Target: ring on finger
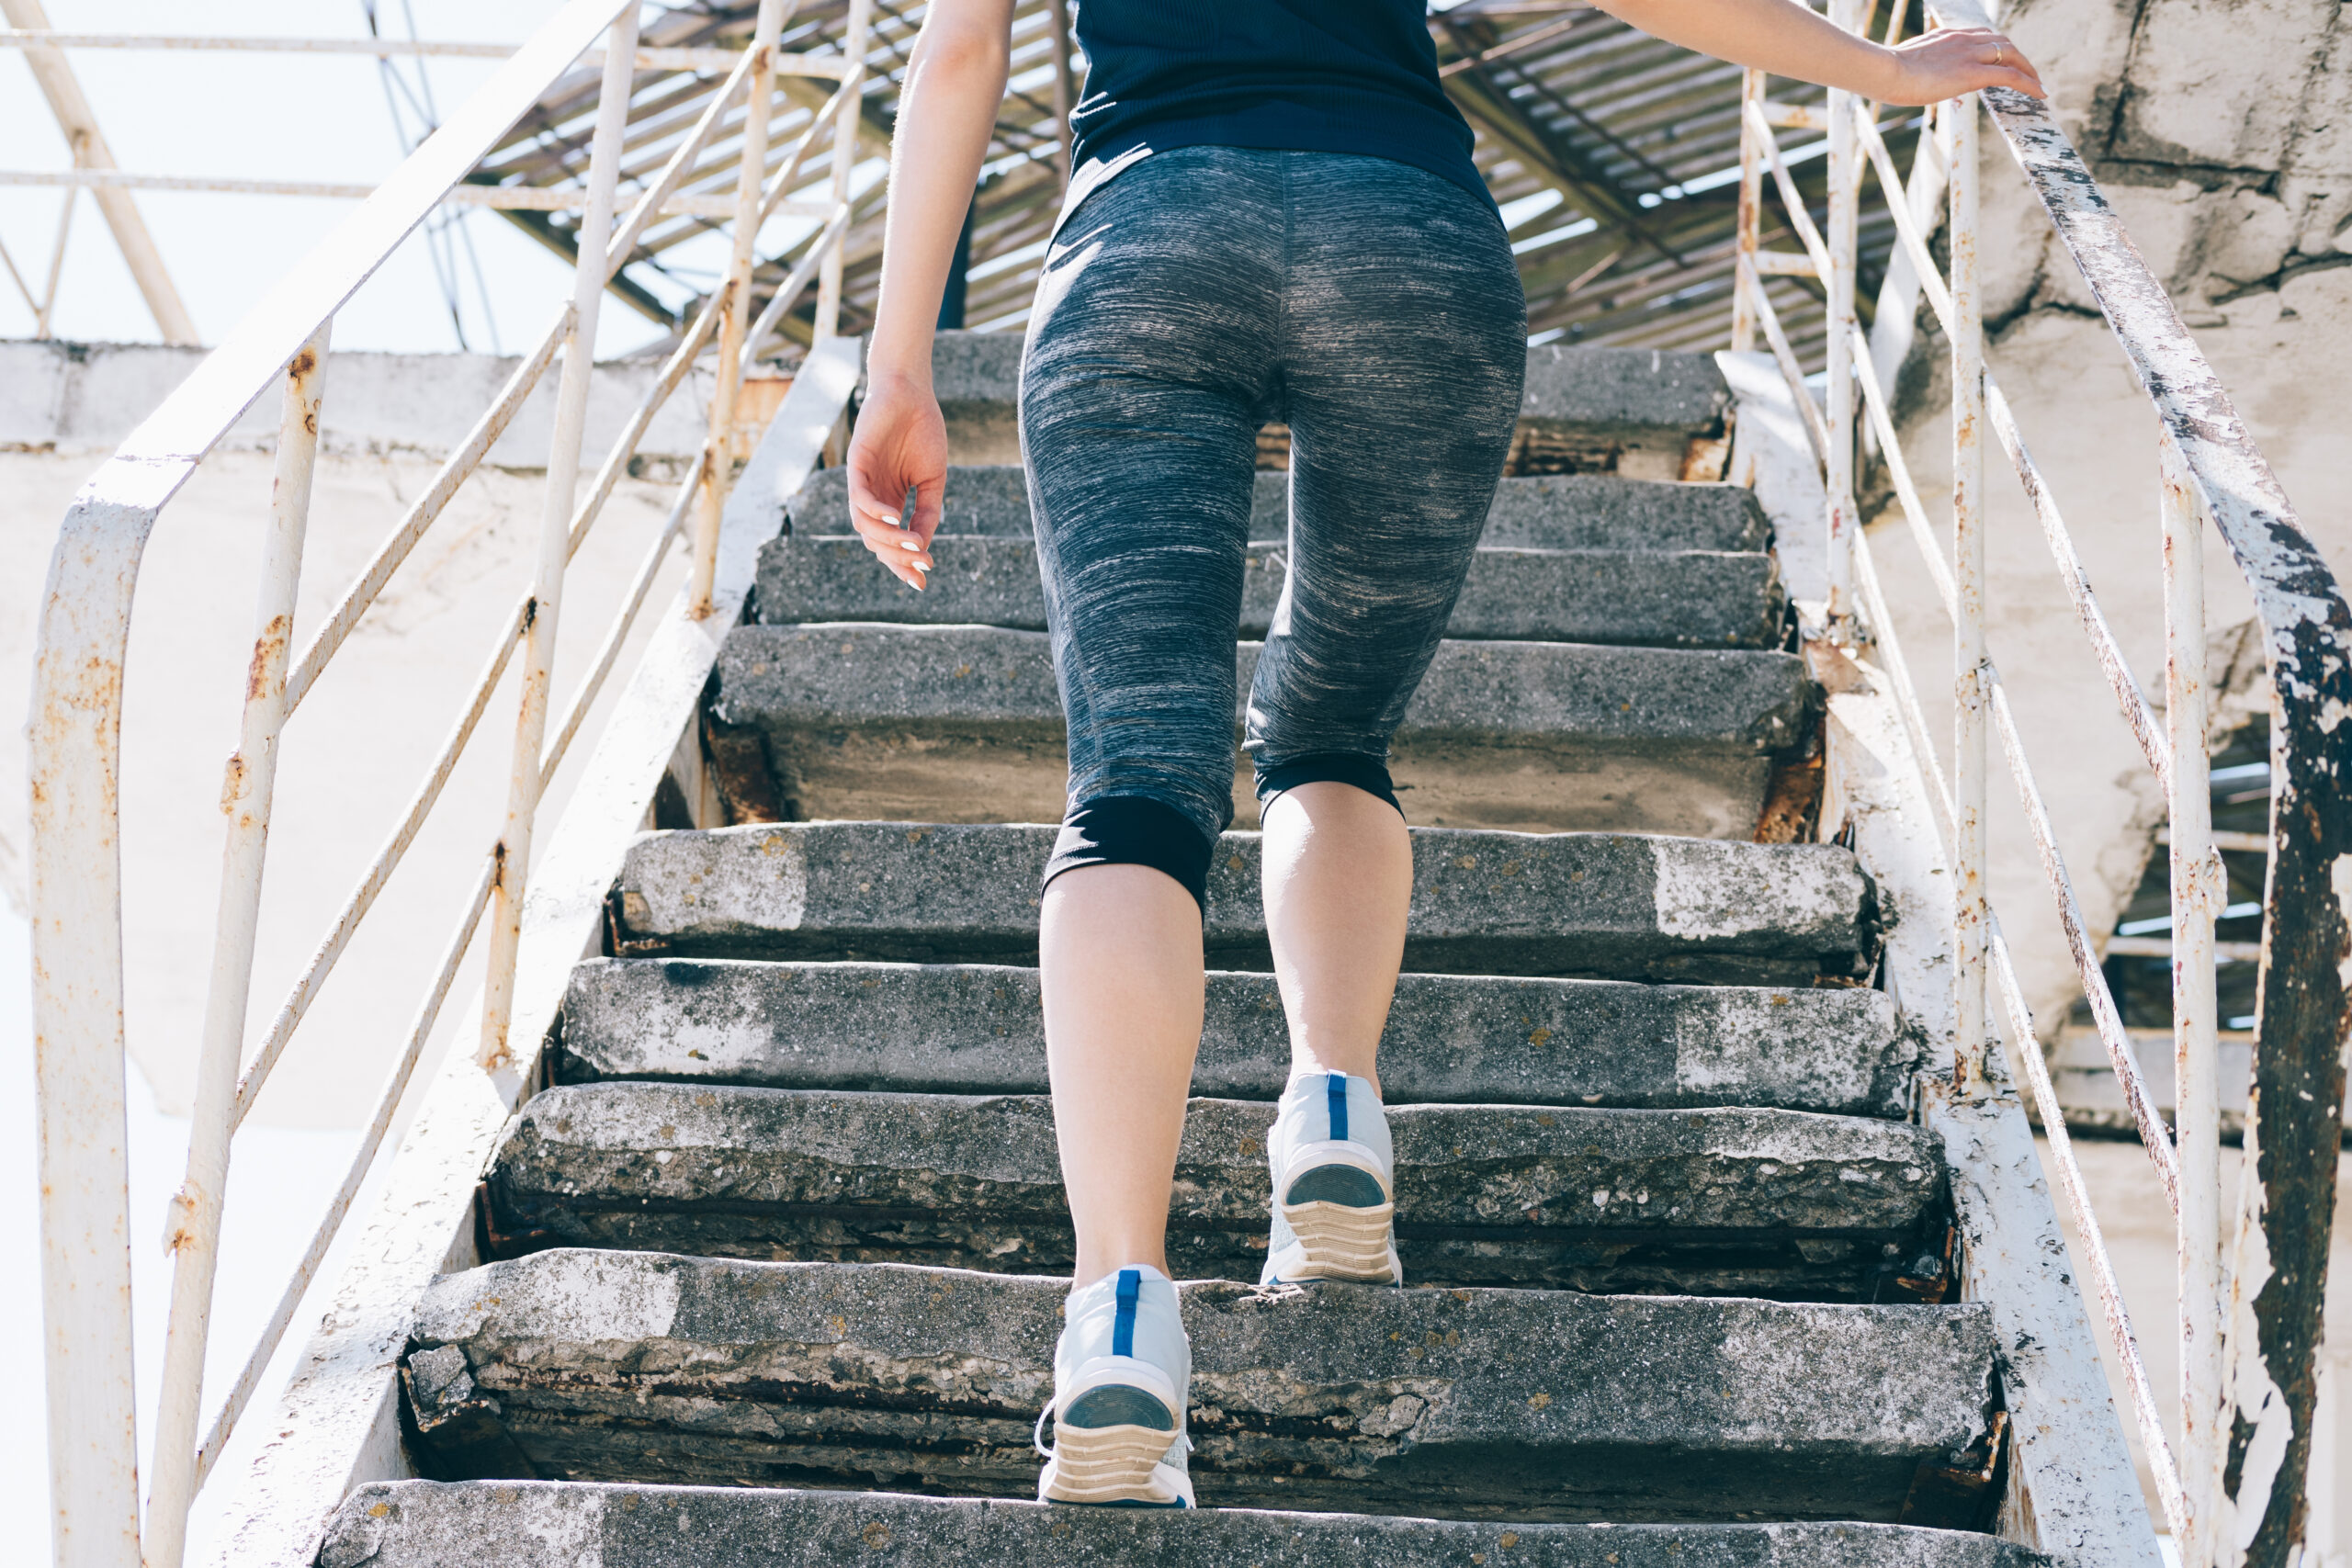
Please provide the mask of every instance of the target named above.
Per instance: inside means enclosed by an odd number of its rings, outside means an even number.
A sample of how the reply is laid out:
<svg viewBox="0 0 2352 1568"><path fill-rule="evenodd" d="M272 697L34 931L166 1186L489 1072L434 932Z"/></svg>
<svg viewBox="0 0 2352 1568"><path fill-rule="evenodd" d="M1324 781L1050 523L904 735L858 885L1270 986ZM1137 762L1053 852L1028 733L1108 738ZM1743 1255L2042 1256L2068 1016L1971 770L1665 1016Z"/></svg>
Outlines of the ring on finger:
<svg viewBox="0 0 2352 1568"><path fill-rule="evenodd" d="M2004 46L1997 41L1995 47L1996 51L1993 62L1996 66L2004 63L2005 54Z"/></svg>

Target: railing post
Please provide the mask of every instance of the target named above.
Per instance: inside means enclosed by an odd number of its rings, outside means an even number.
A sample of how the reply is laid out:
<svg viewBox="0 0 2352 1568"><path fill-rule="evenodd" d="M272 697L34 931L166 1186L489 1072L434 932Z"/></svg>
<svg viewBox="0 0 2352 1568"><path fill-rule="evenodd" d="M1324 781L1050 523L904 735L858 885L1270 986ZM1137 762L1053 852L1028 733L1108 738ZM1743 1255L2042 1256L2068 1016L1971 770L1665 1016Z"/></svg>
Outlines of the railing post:
<svg viewBox="0 0 2352 1568"><path fill-rule="evenodd" d="M1824 281L1827 293L1826 363L1828 450L1826 455L1827 603L1826 618L1833 637L1849 631L1852 613L1852 541L1857 521L1853 492L1855 387L1851 362L1857 339L1855 302L1860 156L1853 118L1855 95L1833 88L1827 93L1829 197L1826 242L1832 271ZM1850 33L1863 27L1857 0L1830 0L1829 18Z"/></svg>
<svg viewBox="0 0 2352 1568"><path fill-rule="evenodd" d="M724 292L718 332L718 354L709 426L704 445L689 598L690 614L698 619L709 614L720 519L735 461L742 455L735 429L734 406L742 375L746 327L749 322L754 249L763 203L775 46L785 9L784 0L761 0L751 47L760 52L748 84L729 269L719 286Z"/></svg>
<svg viewBox="0 0 2352 1568"><path fill-rule="evenodd" d="M279 737L286 716L284 694L311 490L330 321L322 326L286 367L270 512L239 743L227 766L220 804L228 823L186 1178L168 1207L165 1245L175 1259L153 1451L153 1477L146 1519L145 1568L178 1568L185 1551L187 1517L198 1483L196 1443L223 1201L234 1125L232 1109L240 1068L272 809Z"/></svg>
<svg viewBox="0 0 2352 1568"><path fill-rule="evenodd" d="M1736 224L1736 256L1749 259L1750 266L1735 266L1734 309L1730 347L1735 353L1754 351L1758 329L1758 312L1750 289L1762 288L1761 276L1753 275L1752 261L1759 243L1763 152L1756 145L1757 133L1748 107L1763 103L1767 76L1761 71L1747 69L1742 73L1741 106L1740 168Z"/></svg>
<svg viewBox="0 0 2352 1568"><path fill-rule="evenodd" d="M2180 1548L2182 1568L2211 1568L2219 1560L2215 1506L2222 1450L2218 1433L2222 1365L2217 1024L2214 926L2227 883L2212 844L2207 739L2206 644L2201 563L2201 517L2193 482L2169 434L2159 434L2160 499L2166 614L2166 720L2171 756L2169 818L2178 1216L2181 1471L2188 1529Z"/></svg>
<svg viewBox="0 0 2352 1568"><path fill-rule="evenodd" d="M523 899L540 785L540 755L550 697L552 665L602 294L607 278L616 184L634 72L639 7L623 6L608 31L596 126L592 144L586 204L578 234L571 332L566 343L542 506L541 529L519 686L518 714L504 828L494 852L498 865L485 982L485 1002L477 1061L487 1070L510 1064L507 1032L513 1009Z"/></svg>
<svg viewBox="0 0 2352 1568"><path fill-rule="evenodd" d="M1983 673L1986 657L1984 626L1984 375L1977 255L1979 192L1977 100L1973 95L1939 105L1939 120L1950 126L1951 292L1952 297L1953 504L1955 611L1954 674L1955 683L1954 842L1956 1000L1955 1089L1965 1097L1986 1088L1985 1057L1990 1031L1986 987L1989 943L1985 828L1989 692Z"/></svg>
<svg viewBox="0 0 2352 1568"><path fill-rule="evenodd" d="M843 51L848 65L843 100L837 115L832 152L831 202L835 209L851 198L851 175L856 160L863 104L862 85L867 45L871 0L849 0L843 39ZM829 250L819 276L820 293L814 313L813 334L818 341L837 334L842 300L844 257L848 230L846 226Z"/></svg>

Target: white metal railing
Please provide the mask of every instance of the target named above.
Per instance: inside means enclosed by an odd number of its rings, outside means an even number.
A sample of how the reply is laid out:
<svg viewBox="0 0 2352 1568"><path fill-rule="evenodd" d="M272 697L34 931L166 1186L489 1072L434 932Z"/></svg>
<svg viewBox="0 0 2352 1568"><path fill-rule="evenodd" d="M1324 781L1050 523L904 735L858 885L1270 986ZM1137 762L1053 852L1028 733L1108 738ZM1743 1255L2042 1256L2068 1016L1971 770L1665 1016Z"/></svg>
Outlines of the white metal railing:
<svg viewBox="0 0 2352 1568"><path fill-rule="evenodd" d="M813 279L822 278L817 336L834 333L864 69L865 0L854 0L842 55L780 56L775 48L789 0L763 0L750 46L725 57L730 75L656 178L620 213L616 181L635 68L676 64L637 50L637 0L571 0L474 96L269 295L111 457L72 503L53 557L39 635L31 731L32 886L46 1360L55 1562L79 1568L179 1568L189 1509L269 1364L382 1145L464 956L485 920L491 931L478 1063L497 1071L537 1048L509 1041L522 903L540 798L608 677L672 546L691 538L689 615L707 615L725 492L748 444L733 415L742 369ZM118 759L123 659L140 548L169 501L252 400L277 380L282 400L255 630L239 735L221 794L227 838L185 1183L171 1201L165 1235L175 1266L143 1520L138 1487L125 1169ZM298 655L292 625L335 311L548 89L589 57L603 72L581 209L572 289L552 323ZM561 360L533 575L527 592L492 626L481 672L413 797L249 1055L244 1044L277 750L285 725L377 597L558 359ZM518 653L519 685L505 818L470 886L352 1160L265 1328L199 1440L205 1354L232 1140L329 976L419 832ZM676 208L675 188L738 102L745 102L730 267L577 496L599 302L649 220ZM568 563L594 527L652 419L716 339L715 392L702 461L681 484L568 708L548 736L554 646ZM798 210L821 218L781 288L752 321L752 241L768 217ZM770 175L766 114L778 73L837 80L835 95ZM820 144L832 153L828 199L797 204L785 197ZM92 39L14 35L0 41L89 44ZM221 48L221 40L144 40Z"/></svg>
<svg viewBox="0 0 2352 1568"><path fill-rule="evenodd" d="M1769 103L1760 72L1745 76L1734 349L1750 350L1759 331L1787 379L1826 488L1827 596L1805 613L1809 640L1871 640L1923 774L1953 883L1955 1095L1989 1096L1995 999L2050 1141L2049 1161L2071 1211L2171 1535L2186 1567L2293 1562L2312 1427L2313 1367L2342 1105L2348 886L2334 869L2352 848L2352 813L2339 781L2352 761L2352 726L2336 726L2352 697L2352 614L2195 345L2044 105L2001 88L1934 107L1909 180L1898 175L1870 103L1830 92L1827 231L1815 222L1774 141L1775 126L1820 129L1821 110ZM1984 432L1989 428L2021 482L2079 618L2147 764L2168 795L2177 1132L2165 1127L2109 988L1985 637ZM2055 502L1984 359L1978 262L1981 107L1987 110L2085 276L2161 422L2154 461L2165 598L2165 701L2160 716L2141 689L2099 608ZM2018 792L2084 990L2134 1122L2178 1220L2181 1440L2169 1442L2006 942L1987 899L1986 795L1995 738ZM2213 931L2227 889L2210 818L2200 531L2210 519L2234 554L2264 626L2274 691L2272 865L2244 1196L2233 1267L2223 1269ZM1952 375L1952 547L1948 560L1907 470L1879 363L1855 340L1856 211L1872 173L1899 238L1894 266L1924 297L1949 345ZM1948 784L1901 657L1868 543L1853 526L1857 390L1897 502L1953 627L1956 719ZM1817 405L1764 288L1766 276L1815 277L1827 294L1826 410ZM1767 174L1804 253L1773 254L1757 248ZM1974 0L1930 0L1938 22L1989 26ZM1950 247L1947 271L1928 248L1939 204ZM1831 0L1831 18L1852 29L1861 22L1859 0ZM1881 302L1908 318L1917 301L1897 288Z"/></svg>

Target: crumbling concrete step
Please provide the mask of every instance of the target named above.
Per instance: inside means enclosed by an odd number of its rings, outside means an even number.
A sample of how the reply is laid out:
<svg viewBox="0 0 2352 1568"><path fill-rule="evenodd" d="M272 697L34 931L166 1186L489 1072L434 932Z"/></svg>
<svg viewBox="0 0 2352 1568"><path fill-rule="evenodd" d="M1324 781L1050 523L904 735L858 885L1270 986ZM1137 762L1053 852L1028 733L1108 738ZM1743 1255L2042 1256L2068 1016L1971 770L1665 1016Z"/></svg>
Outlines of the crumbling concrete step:
<svg viewBox="0 0 2352 1568"><path fill-rule="evenodd" d="M1272 1292L1210 1281L1180 1292L1193 1353L1192 1470L1203 1504L1514 1519L1897 1519L1923 1466L1939 1472L1985 1442L1996 1393L1993 1325L1982 1306L1850 1306L1508 1290L1411 1290L1331 1284ZM967 1495L1026 1496L1035 1485L1031 1425L1046 1401L1066 1280L880 1265L748 1262L564 1248L442 1278L419 1301L404 1378L428 1466L453 1479L533 1473L548 1479L737 1484L842 1484Z"/></svg>
<svg viewBox="0 0 2352 1568"><path fill-rule="evenodd" d="M1816 976L1866 974L1874 951L1874 911L1868 884L1849 851L1829 844L1762 845L1633 835L1538 835L1422 829L1412 832L1415 874L1405 962L1413 970L1810 986ZM1040 879L1057 831L1052 826L797 822L644 835L629 847L620 876L616 935L630 950L704 956L1035 962ZM1225 834L1211 865L1204 939L1217 967L1266 967L1258 835Z"/></svg>
<svg viewBox="0 0 2352 1568"><path fill-rule="evenodd" d="M1701 1525L1513 1524L1229 1509L1183 1511L1051 1507L1033 1502L922 1497L899 1494L630 1485L398 1481L364 1484L342 1504L326 1526L318 1568L444 1568L478 1562L503 1568L823 1568L867 1559L939 1568L1020 1564L1029 1568L1454 1568L1484 1562L1510 1568L2043 1568L2051 1560L1984 1534L1852 1523Z"/></svg>
<svg viewBox="0 0 2352 1568"><path fill-rule="evenodd" d="M1636 478L1670 480L1681 477L1703 446L1720 439L1730 403L1729 390L1710 354L1555 344L1528 350L1525 388L1510 472L1622 472ZM959 464L1007 464L1020 461L1016 406L1023 339L1017 333L939 333L933 350L933 386L945 423L951 457Z"/></svg>
<svg viewBox="0 0 2352 1568"><path fill-rule="evenodd" d="M1774 753L1802 738L1813 705L1813 687L1797 656L1775 651L1662 649L1534 642L1443 642L1396 733L1391 766L1411 820L1439 826L1679 832L1716 839L1752 838ZM719 655L718 716L760 729L789 817L895 816L933 820L1057 821L1067 802L1063 717L1045 633L983 627L841 624L741 627L728 635ZM1235 787L1236 820L1254 825L1257 807L1242 758ZM1239 645L1237 730L1259 644Z"/></svg>
<svg viewBox="0 0 2352 1568"><path fill-rule="evenodd" d="M1602 981L1409 974L1400 977L1381 1047L1381 1076L1388 1103L1587 1104L1650 1109L1745 1105L1887 1117L1903 1115L1920 1044L1896 1029L1892 999L1879 990L1650 986ZM1048 1090L1037 970L1012 966L673 959L593 959L574 969L564 1008L562 1070L568 1080L648 1078L786 1088L1017 1094ZM1197 1094L1272 1100L1289 1077L1288 1028L1272 975L1218 971L1208 976L1204 1028L1193 1078Z"/></svg>
<svg viewBox="0 0 2352 1568"><path fill-rule="evenodd" d="M1613 475L1576 474L1502 479L1498 488L1481 542L1487 546L1538 549L1754 553L1767 548L1771 529L1752 491L1743 486L1623 479ZM1017 465L950 467L944 491L943 535L1030 538L1034 532L1024 473ZM791 531L801 536L849 536L845 468L818 469L789 504ZM1278 540L1287 532L1287 474L1263 471L1256 476L1250 537Z"/></svg>
<svg viewBox="0 0 2352 1568"><path fill-rule="evenodd" d="M1478 1105L1395 1106L1396 1236L1408 1280L1424 1285L1472 1284L1863 1301L1896 1294L1896 1278L1936 1279L1946 1210L1941 1161L1932 1137L1911 1122L1745 1108L1672 1111ZM559 1086L530 1100L509 1125L490 1169L497 1233L540 1246L597 1247L763 1259L909 1263L1068 1276L1076 1258L1047 1097L986 1097L634 1083ZM1169 1224L1170 1265L1181 1277L1256 1280L1264 1263L1270 1196L1265 1142L1274 1108L1265 1101L1193 1100L1187 1115Z"/></svg>
<svg viewBox="0 0 2352 1568"><path fill-rule="evenodd" d="M1769 648L1781 641L1783 602L1770 555L1483 548L1477 552L1447 629L1451 637L1692 648ZM1042 631L1046 619L1035 542L1027 538L938 536L931 546L935 567L920 593L883 570L859 538L787 535L762 548L757 599L761 623L872 622L989 626ZM1253 544L1246 556L1240 635L1260 639L1266 636L1287 575L1279 542Z"/></svg>

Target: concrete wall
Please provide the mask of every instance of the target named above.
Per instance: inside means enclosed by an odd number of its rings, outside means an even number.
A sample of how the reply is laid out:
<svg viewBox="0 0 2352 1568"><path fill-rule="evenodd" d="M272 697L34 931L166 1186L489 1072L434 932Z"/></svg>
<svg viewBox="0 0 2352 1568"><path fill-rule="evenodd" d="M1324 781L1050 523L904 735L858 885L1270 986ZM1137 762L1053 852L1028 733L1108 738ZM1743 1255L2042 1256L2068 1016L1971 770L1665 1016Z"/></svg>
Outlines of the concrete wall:
<svg viewBox="0 0 2352 1568"><path fill-rule="evenodd" d="M167 1114L187 1113L204 1001L221 846L220 768L235 739L271 472L275 407L256 407L161 517L142 564L126 677L123 769L127 1030L131 1055ZM283 751L249 1038L257 1036L414 790L530 574L542 502L551 372L485 468L462 489L290 722ZM255 1114L268 1123L334 1128L362 1122L503 816L514 710L510 673L428 826L298 1036ZM197 362L195 354L161 348L6 344L0 350L0 687L21 716L49 554L69 501L120 438ZM332 355L297 631L299 648L485 406L514 365L477 355ZM683 386L646 442L654 478L625 480L572 566L560 625L556 713L560 714L669 503L668 475L692 455L705 387ZM0 896L24 905L25 754L20 717L0 728ZM639 396L651 371L627 366L599 370L593 402L590 467ZM476 962L453 992L439 1034L469 1027ZM547 804L559 811L588 752L584 743L570 755ZM682 570L674 549L643 620L649 624L673 593ZM621 685L614 679L586 736Z"/></svg>

